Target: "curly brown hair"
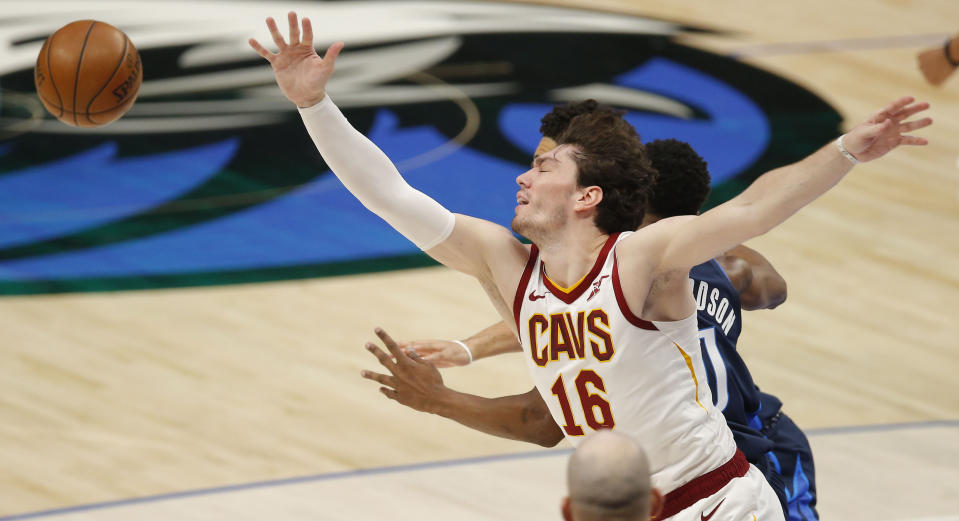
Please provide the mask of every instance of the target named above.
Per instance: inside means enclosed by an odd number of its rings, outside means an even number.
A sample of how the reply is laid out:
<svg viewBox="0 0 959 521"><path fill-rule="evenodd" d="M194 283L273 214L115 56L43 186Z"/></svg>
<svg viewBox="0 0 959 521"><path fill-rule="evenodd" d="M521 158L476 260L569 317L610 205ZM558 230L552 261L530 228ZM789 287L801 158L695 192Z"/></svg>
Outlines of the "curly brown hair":
<svg viewBox="0 0 959 521"><path fill-rule="evenodd" d="M603 197L597 208L595 220L597 227L607 234L624 231L636 230L642 222L651 190L658 175L651 163L636 131L617 111L597 111L574 116L566 129L556 140L560 144L575 145L574 159L578 169L578 183L580 187L598 186L602 189Z"/></svg>
<svg viewBox="0 0 959 521"><path fill-rule="evenodd" d="M568 127L573 118L582 114L598 112L607 112L618 117L625 115L625 111L619 110L599 103L593 99L569 102L562 105L555 105L552 111L546 114L541 120L540 135L556 140Z"/></svg>

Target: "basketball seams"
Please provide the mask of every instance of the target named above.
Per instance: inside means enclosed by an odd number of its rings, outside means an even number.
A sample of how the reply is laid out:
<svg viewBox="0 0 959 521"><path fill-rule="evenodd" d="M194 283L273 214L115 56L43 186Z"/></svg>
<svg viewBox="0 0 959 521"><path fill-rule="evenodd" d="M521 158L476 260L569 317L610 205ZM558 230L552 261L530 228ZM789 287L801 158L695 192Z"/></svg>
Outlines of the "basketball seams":
<svg viewBox="0 0 959 521"><path fill-rule="evenodd" d="M50 62L50 54L53 47L53 40L55 34L50 36L47 46L46 61L49 80L57 96L57 106L60 112L57 118L62 117L64 113L64 109L62 97L61 97L54 78L52 68ZM39 91L37 95L40 95Z"/></svg>
<svg viewBox="0 0 959 521"><path fill-rule="evenodd" d="M90 109L96 99L106 88L114 78L124 62L127 56L128 50L131 46L131 43L128 37L124 34L124 47L122 52L113 72L100 89L91 97L87 107L86 113L88 121L95 124L96 123L90 116L91 114ZM127 102L123 99L123 103ZM116 106L110 109L116 108Z"/></svg>
<svg viewBox="0 0 959 521"><path fill-rule="evenodd" d="M95 20L78 20L62 27L47 39L37 61L35 77L36 93L49 112L62 122L78 127L98 127L122 117L135 102L143 74L140 57L133 42L124 32L109 24ZM112 106L104 108L114 96L103 98L103 103L96 103L106 93L124 97ZM74 81L72 86L65 84L72 76ZM66 103L72 100L72 106L67 110ZM57 73L57 81L52 77Z"/></svg>
<svg viewBox="0 0 959 521"><path fill-rule="evenodd" d="M90 35L97 22L93 20L85 36L77 61L75 80L73 92L73 105L74 123L79 126L79 122L77 116L77 98L80 79L80 74L83 58Z"/></svg>
<svg viewBox="0 0 959 521"><path fill-rule="evenodd" d="M62 107L56 107L60 109L61 115L66 113L75 114L87 114L95 116L108 113L113 111L124 104L129 102L129 98L122 102L107 109L101 110L95 112L75 111L69 111ZM52 104L47 98L43 96L38 94L38 96L41 100L46 102Z"/></svg>

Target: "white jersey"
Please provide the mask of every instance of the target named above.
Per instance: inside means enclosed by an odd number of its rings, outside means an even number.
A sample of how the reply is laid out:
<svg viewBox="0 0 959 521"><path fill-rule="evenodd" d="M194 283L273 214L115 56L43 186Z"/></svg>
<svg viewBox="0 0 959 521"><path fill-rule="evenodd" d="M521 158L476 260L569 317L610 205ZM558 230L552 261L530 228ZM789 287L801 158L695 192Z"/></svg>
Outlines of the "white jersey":
<svg viewBox="0 0 959 521"><path fill-rule="evenodd" d="M628 309L619 281L614 246L630 232L610 236L591 271L572 288L562 288L550 281L534 244L514 300L514 314L528 367L535 383L558 425L574 447L590 432L609 427L632 436L647 452L655 486L666 493L724 464L735 454L736 446L722 414L713 405L698 340L696 314L676 322L647 322Z"/></svg>

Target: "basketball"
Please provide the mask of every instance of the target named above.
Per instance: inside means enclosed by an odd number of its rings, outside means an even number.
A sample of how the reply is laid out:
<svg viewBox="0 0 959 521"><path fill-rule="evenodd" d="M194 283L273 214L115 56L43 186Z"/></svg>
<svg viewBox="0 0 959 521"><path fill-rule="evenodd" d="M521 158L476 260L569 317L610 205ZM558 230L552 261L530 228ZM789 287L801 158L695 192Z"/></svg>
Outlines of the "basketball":
<svg viewBox="0 0 959 521"><path fill-rule="evenodd" d="M59 120L72 126L83 127L98 127L117 120L131 108L137 96L142 79L142 68L139 54L127 35L112 25L94 20L82 20L69 23L52 34L44 43L37 58L34 75L36 89L43 106Z"/></svg>

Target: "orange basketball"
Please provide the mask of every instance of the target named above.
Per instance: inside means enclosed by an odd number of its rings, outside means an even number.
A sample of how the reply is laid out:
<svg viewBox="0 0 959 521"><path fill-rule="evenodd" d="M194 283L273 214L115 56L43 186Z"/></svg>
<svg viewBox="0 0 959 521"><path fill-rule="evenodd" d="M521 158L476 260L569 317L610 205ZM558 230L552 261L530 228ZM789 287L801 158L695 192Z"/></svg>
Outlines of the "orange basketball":
<svg viewBox="0 0 959 521"><path fill-rule="evenodd" d="M127 35L112 25L95 20L81 20L69 23L52 34L43 44L35 66L35 84L40 100L48 111L58 119L72 126L95 127L107 124L121 117L133 106L142 80L142 68L139 54Z"/></svg>

